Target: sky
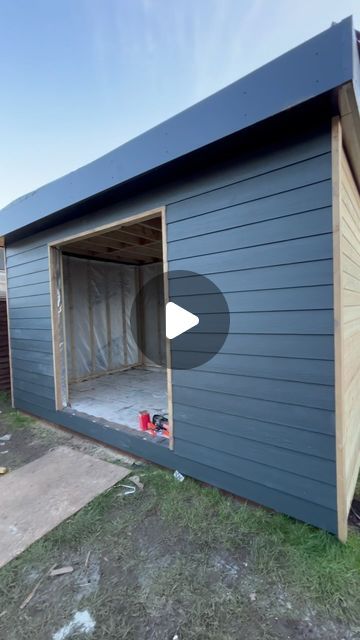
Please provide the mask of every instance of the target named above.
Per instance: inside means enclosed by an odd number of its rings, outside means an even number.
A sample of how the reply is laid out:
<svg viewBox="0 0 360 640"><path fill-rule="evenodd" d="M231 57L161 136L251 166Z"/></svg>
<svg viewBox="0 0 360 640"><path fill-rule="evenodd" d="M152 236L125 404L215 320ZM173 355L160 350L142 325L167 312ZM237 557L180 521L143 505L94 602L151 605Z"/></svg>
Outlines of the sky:
<svg viewBox="0 0 360 640"><path fill-rule="evenodd" d="M360 0L188 0L0 0L0 208L16 198L89 162L227 85L353 13L356 27L360 29Z"/></svg>

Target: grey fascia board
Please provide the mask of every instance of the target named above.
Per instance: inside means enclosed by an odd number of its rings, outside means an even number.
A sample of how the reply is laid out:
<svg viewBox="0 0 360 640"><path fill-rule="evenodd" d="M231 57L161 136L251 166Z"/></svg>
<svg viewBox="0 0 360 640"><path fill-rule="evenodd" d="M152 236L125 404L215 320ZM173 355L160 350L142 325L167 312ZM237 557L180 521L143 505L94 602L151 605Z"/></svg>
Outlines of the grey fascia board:
<svg viewBox="0 0 360 640"><path fill-rule="evenodd" d="M1 211L0 236L4 236L49 216L56 218L56 213L140 176L290 108L351 81L355 72L353 51L354 33L352 17L349 17L299 46L202 101L91 163L12 202Z"/></svg>

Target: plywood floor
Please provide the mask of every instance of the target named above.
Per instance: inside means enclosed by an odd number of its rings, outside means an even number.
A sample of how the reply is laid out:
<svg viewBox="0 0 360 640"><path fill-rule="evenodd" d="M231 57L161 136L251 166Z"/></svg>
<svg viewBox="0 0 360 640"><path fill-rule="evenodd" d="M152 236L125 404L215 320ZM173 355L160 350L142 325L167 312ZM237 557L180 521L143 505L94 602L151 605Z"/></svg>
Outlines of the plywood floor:
<svg viewBox="0 0 360 640"><path fill-rule="evenodd" d="M144 410L148 410L151 416L155 413L163 414L168 412L166 369L155 367L141 367L104 376L95 379L71 384L70 389L70 403L73 410L106 420L113 423L127 426L133 429L138 429L138 412Z"/></svg>

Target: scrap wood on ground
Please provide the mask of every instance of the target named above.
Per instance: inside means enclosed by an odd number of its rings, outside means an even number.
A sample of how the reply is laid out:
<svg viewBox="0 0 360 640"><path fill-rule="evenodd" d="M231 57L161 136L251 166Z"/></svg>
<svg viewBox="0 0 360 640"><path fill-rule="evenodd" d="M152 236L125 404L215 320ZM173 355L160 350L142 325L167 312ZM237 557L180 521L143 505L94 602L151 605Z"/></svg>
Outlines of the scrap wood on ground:
<svg viewBox="0 0 360 640"><path fill-rule="evenodd" d="M179 483L171 473L147 464L139 468L138 477L144 487L131 495L122 496L117 485L94 500L71 518L59 526L0 571L0 611L6 611L0 622L8 640L24 640L31 634L39 640L47 640L63 629L70 628L80 634L76 624L84 611L92 622L92 640L115 640L122 637L132 640L147 637L157 640L177 636L189 640L234 640L241 628L246 638L273 640L301 640L312 637L318 640L358 640L357 612L360 605L360 535L352 531L347 545L342 545L332 536L277 514L243 504L229 496L186 478ZM49 570L56 561L58 568L71 566L73 571L51 579ZM39 585L26 607L26 625L20 605L40 581Z"/></svg>
<svg viewBox="0 0 360 640"><path fill-rule="evenodd" d="M148 464L137 464L123 482L136 489L125 497L119 483L90 502L83 508L37 541L0 570L0 637L9 640L55 640L59 638L88 637L92 640L136 640L140 638L192 640L234 640L240 636L253 640L308 640L359 640L358 612L360 605L360 534L352 527L347 545L342 545L332 536L290 519L240 502L231 496L186 478L180 482L169 472ZM12 433L13 456L27 436L29 452L40 441L48 448L54 446L54 436L48 439L41 434L50 432L45 424L30 422L21 431L23 439L16 439L17 427L6 429L0 416L0 433ZM70 567L74 570L55 576L50 573ZM12 473L0 479L1 484L11 477ZM56 434L55 445L64 443Z"/></svg>

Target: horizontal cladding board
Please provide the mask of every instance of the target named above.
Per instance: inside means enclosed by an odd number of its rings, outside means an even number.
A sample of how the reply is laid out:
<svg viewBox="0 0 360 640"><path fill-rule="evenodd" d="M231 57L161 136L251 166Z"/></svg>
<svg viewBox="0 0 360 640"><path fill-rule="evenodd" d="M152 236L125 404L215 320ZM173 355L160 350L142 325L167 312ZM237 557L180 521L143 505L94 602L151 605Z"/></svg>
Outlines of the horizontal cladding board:
<svg viewBox="0 0 360 640"><path fill-rule="evenodd" d="M9 310L9 316L11 321L18 319L26 319L51 318L51 310L50 306L35 306L23 307L11 307ZM14 322L11 322L12 327Z"/></svg>
<svg viewBox="0 0 360 640"><path fill-rule="evenodd" d="M360 277L356 274L352 273L343 272L343 281L344 289L350 291L360 291Z"/></svg>
<svg viewBox="0 0 360 640"><path fill-rule="evenodd" d="M327 154L331 151L330 137L327 131L310 136L302 135L293 145L285 144L279 144L259 150L254 149L252 156L242 154L238 164L229 163L228 167L215 171L205 176L200 180L195 175L186 185L182 182L181 187L177 187L174 193L170 193L166 201L170 205L188 201L189 199L228 185L232 183L243 181L275 171L285 167Z"/></svg>
<svg viewBox="0 0 360 640"><path fill-rule="evenodd" d="M27 339L23 340L14 338L12 338L11 342L13 350L21 350L27 352L32 352L30 351L38 352L42 352L52 354L52 342L49 340L35 340Z"/></svg>
<svg viewBox="0 0 360 640"><path fill-rule="evenodd" d="M34 308L42 306L48 307L49 303L49 293L45 294L34 295L34 296L29 293L28 295L21 297L9 297L9 309L22 308Z"/></svg>
<svg viewBox="0 0 360 640"><path fill-rule="evenodd" d="M216 353L210 360L200 367L196 367L196 372L205 371L254 377L258 377L333 386L335 382L334 362L330 360L317 360L266 357L250 355L246 356L231 354ZM187 352L176 352L173 356L176 367L187 369L197 366L199 353Z"/></svg>
<svg viewBox="0 0 360 640"><path fill-rule="evenodd" d="M40 282L19 286L18 283L14 286L11 286L9 290L9 296L10 300L12 300L23 297L32 296L36 296L44 294L49 295L50 291L50 285L48 280L44 282Z"/></svg>
<svg viewBox="0 0 360 640"><path fill-rule="evenodd" d="M214 393L214 391L175 385L173 389L173 396L174 406L178 403L220 412L264 421L270 421L276 424L292 426L301 429L334 436L335 426L334 412L298 405L292 405L282 402L222 393Z"/></svg>
<svg viewBox="0 0 360 640"><path fill-rule="evenodd" d="M150 460L163 466L168 466L173 469L179 469L183 474L197 479L269 507L333 532L337 533L337 520L335 503L330 509L309 501L288 494L281 490L275 490L256 481L252 482L234 475L228 472L214 468L198 461L194 462L183 457L165 447L160 447L155 444L93 422L87 419L64 412L59 412L38 406L21 398L18 402L18 408L45 419L89 436L119 449Z"/></svg>
<svg viewBox="0 0 360 640"><path fill-rule="evenodd" d="M205 255L169 260L170 271L181 270L193 271L202 274L207 274L278 265L324 259L332 259L332 233L295 239L282 242L276 242L260 246L248 247L225 252L221 246L214 247L215 254Z"/></svg>
<svg viewBox="0 0 360 640"><path fill-rule="evenodd" d="M26 402L34 403L33 404L46 409L55 409L55 400L51 398L46 397L39 394L35 394L31 392L26 392L21 389L17 388L15 380L13 391L14 395L15 404L19 403L23 400Z"/></svg>
<svg viewBox="0 0 360 640"><path fill-rule="evenodd" d="M13 355L12 362L13 376L16 381L16 371L18 367L21 370L39 373L39 374L49 376L53 376L53 364L49 365L49 364L41 361L31 360L26 360L17 358Z"/></svg>
<svg viewBox="0 0 360 640"><path fill-rule="evenodd" d="M360 232L360 222L358 209L359 205L359 198L358 194L355 199L349 199L350 189L348 194L345 184L344 193L345 197L342 203L345 209L344 213L347 221L349 225L353 230L355 237L357 237Z"/></svg>
<svg viewBox="0 0 360 640"><path fill-rule="evenodd" d="M268 468L281 470L335 486L336 482L336 469L335 462L283 448L272 446L267 443L242 438L240 433L235 436L190 424L178 422L176 432L176 442L178 447L180 441L191 443L219 452L219 455L226 454L237 457L240 476L243 461L255 462L264 465L263 474L266 478Z"/></svg>
<svg viewBox="0 0 360 640"><path fill-rule="evenodd" d="M46 243L39 246L27 249L21 252L18 252L9 246L6 251L7 263L7 268L10 269L15 266L26 264L29 264L28 271L31 271L33 261L38 261L48 257L48 247Z"/></svg>
<svg viewBox="0 0 360 640"><path fill-rule="evenodd" d="M294 358L329 360L334 360L334 341L332 335L298 335L270 334L231 334L227 335L220 353L225 354L260 356L273 356L287 359ZM195 352L209 352L209 336L205 334L188 332L176 338L172 348L172 352L186 351L190 349Z"/></svg>
<svg viewBox="0 0 360 640"><path fill-rule="evenodd" d="M10 332L11 340L17 339L22 340L30 340L30 342L33 340L39 340L48 342L52 341L51 328L47 330L43 329L31 329L27 328L21 329L15 329L11 326Z"/></svg>
<svg viewBox="0 0 360 640"><path fill-rule="evenodd" d="M15 291L17 287L32 286L32 285L41 284L49 282L49 271L47 268L42 270L34 272L26 273L17 275L11 278L8 271L8 280L10 284L11 291Z"/></svg>
<svg viewBox="0 0 360 640"><path fill-rule="evenodd" d="M39 398L50 399L54 404L55 400L55 393L54 389L47 386L42 386L39 381L34 383L27 381L20 380L17 375L14 386L15 392L21 393L25 392L34 396L34 403Z"/></svg>
<svg viewBox="0 0 360 640"><path fill-rule="evenodd" d="M333 285L323 285L308 287L297 287L278 289L226 293L224 297L228 306L230 313L235 313L258 311L277 311L331 309L333 308ZM200 294L196 296L192 295L172 296L173 301L196 314L222 313L223 309L223 298L216 293L205 295Z"/></svg>
<svg viewBox="0 0 360 640"><path fill-rule="evenodd" d="M54 390L54 381L53 376L49 375L43 375L36 372L24 370L19 368L18 364L15 371L16 375L16 382L28 383L27 382L39 385L39 388L47 387L46 388Z"/></svg>
<svg viewBox="0 0 360 640"><path fill-rule="evenodd" d="M331 178L331 155L328 153L323 155L279 169L239 182L228 185L184 200L174 205L169 205L169 222L173 222L201 214L255 199L265 198L285 191Z"/></svg>
<svg viewBox="0 0 360 640"><path fill-rule="evenodd" d="M14 286L16 286L16 280L21 277L30 274L39 274L38 277L42 277L40 274L48 270L48 254L46 256L40 259L33 261L27 262L17 265L11 265L7 264L7 276L10 283L14 282ZM7 263L8 259L12 252L16 256L16 251L11 245L6 248ZM32 239L30 238L27 242L31 245Z"/></svg>
<svg viewBox="0 0 360 640"><path fill-rule="evenodd" d="M176 423L176 436L184 438L183 431L186 424L186 432L199 427L207 431L212 430L218 432L220 438L224 434L236 436L276 447L285 448L293 451L334 461L335 457L335 438L321 433L316 433L293 427L272 423L266 420L262 421L223 413L218 411L184 405L177 402L174 407L174 419ZM207 443L207 436L205 434L202 443ZM188 438L191 442L191 433Z"/></svg>
<svg viewBox="0 0 360 640"><path fill-rule="evenodd" d="M13 347L12 352L14 358L20 360L25 360L38 362L47 363L52 365L53 360L52 357L52 353L41 352L39 351L35 352L27 350L20 350Z"/></svg>
<svg viewBox="0 0 360 640"><path fill-rule="evenodd" d="M344 324L356 322L360 320L360 308L357 306L353 307L344 307Z"/></svg>
<svg viewBox="0 0 360 640"><path fill-rule="evenodd" d="M331 259L282 265L278 266L239 270L230 272L213 274L209 277L210 283L214 283L223 293L239 291L251 291L292 287L322 285L331 285L333 281L333 264ZM170 271L169 286L169 293L170 297L181 295L198 295L204 293L204 281L196 276L172 277Z"/></svg>
<svg viewBox="0 0 360 640"><path fill-rule="evenodd" d="M200 460L205 464L251 481L256 481L275 490L282 491L300 498L332 509L336 503L336 487L328 484L269 467L255 462L237 458L237 456L215 451L206 447L183 441L179 438L176 442L176 453L181 456L194 461Z"/></svg>
<svg viewBox="0 0 360 640"><path fill-rule="evenodd" d="M333 313L329 310L312 310L310 311L280 311L236 313L236 311L230 315L230 328L229 333L291 334L310 334L333 335ZM213 333L223 332L224 318L221 314L207 314L207 330ZM199 323L195 328L190 331L194 334L203 333ZM176 342L173 342L173 346L176 347Z"/></svg>
<svg viewBox="0 0 360 640"><path fill-rule="evenodd" d="M202 212L200 204L199 212L191 218L191 226L188 218L177 221L172 220L176 218L179 208L187 212L187 201L178 205L170 205L167 210L168 232L168 238L169 242L203 235L241 226L309 211L331 206L331 183L329 179L321 182L301 187L266 197L233 205L221 204L222 208L207 212ZM241 198L241 191L239 187L238 195L234 196L234 200ZM206 209L214 205L210 201Z"/></svg>
<svg viewBox="0 0 360 640"><path fill-rule="evenodd" d="M35 329L40 330L51 331L51 320L50 316L45 317L29 318L22 316L18 318L11 319L11 336L14 329Z"/></svg>
<svg viewBox="0 0 360 640"><path fill-rule="evenodd" d="M344 264L345 270L352 270L355 266L355 272L358 273L360 268L360 255L358 251L343 233L342 239L344 258Z"/></svg>
<svg viewBox="0 0 360 640"><path fill-rule="evenodd" d="M348 238L349 242L354 243L355 249L359 250L358 241L359 230L358 229L358 225L354 223L354 221L351 216L345 204L344 218L343 216L342 223L343 223L342 228L344 235Z"/></svg>
<svg viewBox="0 0 360 640"><path fill-rule="evenodd" d="M360 291L350 291L346 289L344 289L343 295L343 299L345 307L350 306L350 307L355 306L359 306L360 304Z"/></svg>
<svg viewBox="0 0 360 640"><path fill-rule="evenodd" d="M313 211L291 216L228 230L214 234L205 235L169 243L168 248L168 254L169 260L178 260L183 258L219 252L219 248L229 251L252 247L267 245L304 237L309 237L332 232L331 207L319 210Z"/></svg>
<svg viewBox="0 0 360 640"><path fill-rule="evenodd" d="M195 393L200 389L215 393L245 396L251 398L257 398L277 402L283 402L289 405L301 405L334 411L334 390L332 386L318 385L285 381L281 381L263 378L249 378L245 376L221 374L192 370L174 370L172 376L174 385L191 387Z"/></svg>

